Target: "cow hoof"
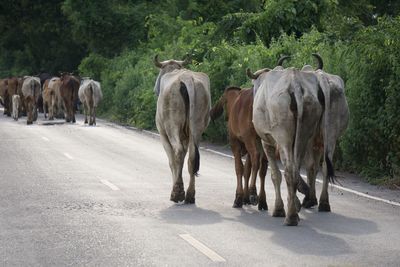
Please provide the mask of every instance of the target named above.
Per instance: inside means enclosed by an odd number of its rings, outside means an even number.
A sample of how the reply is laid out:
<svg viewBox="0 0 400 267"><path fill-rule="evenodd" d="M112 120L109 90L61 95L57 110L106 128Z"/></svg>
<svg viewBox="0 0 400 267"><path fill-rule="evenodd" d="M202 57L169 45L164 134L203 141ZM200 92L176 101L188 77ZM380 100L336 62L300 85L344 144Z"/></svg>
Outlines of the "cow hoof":
<svg viewBox="0 0 400 267"><path fill-rule="evenodd" d="M285 217L286 215L285 211L282 207L282 209L275 209L272 215L274 217Z"/></svg>
<svg viewBox="0 0 400 267"><path fill-rule="evenodd" d="M250 204L254 206L256 206L259 202L258 196L256 195L251 194L250 197Z"/></svg>
<svg viewBox="0 0 400 267"><path fill-rule="evenodd" d="M182 192L172 192L171 195L170 200L176 203L181 202L184 200L185 200L185 193L184 191Z"/></svg>
<svg viewBox="0 0 400 267"><path fill-rule="evenodd" d="M252 202L250 202L250 198L249 195L245 195L243 198L243 203L244 205L248 205Z"/></svg>
<svg viewBox="0 0 400 267"><path fill-rule="evenodd" d="M85 119L84 124L88 124L88 121L86 120Z"/></svg>
<svg viewBox="0 0 400 267"><path fill-rule="evenodd" d="M195 202L195 191L187 191L185 200L185 204L194 204Z"/></svg>
<svg viewBox="0 0 400 267"><path fill-rule="evenodd" d="M91 122L88 124L91 126L93 126L93 123Z"/></svg>
<svg viewBox="0 0 400 267"><path fill-rule="evenodd" d="M236 195L236 197L234 201L233 208L242 208L243 204L243 200L242 196L238 195Z"/></svg>
<svg viewBox="0 0 400 267"><path fill-rule="evenodd" d="M286 217L284 221L284 224L288 226L297 226L299 221L300 221L300 219L298 215L298 214L288 217Z"/></svg>
<svg viewBox="0 0 400 267"><path fill-rule="evenodd" d="M31 121L27 121L27 125L30 125L34 123Z"/></svg>
<svg viewBox="0 0 400 267"><path fill-rule="evenodd" d="M48 119L51 121L53 121L55 119L52 117Z"/></svg>
<svg viewBox="0 0 400 267"><path fill-rule="evenodd" d="M302 205L303 207L308 209L313 207L314 206L318 204L317 200L316 198L312 198L310 199L307 195L303 200Z"/></svg>
<svg viewBox="0 0 400 267"><path fill-rule="evenodd" d="M265 200L260 200L258 204L258 210L268 210L268 206Z"/></svg>
<svg viewBox="0 0 400 267"><path fill-rule="evenodd" d="M331 211L330 206L330 204L326 202L320 202L319 206L318 207L318 211L323 212L329 212Z"/></svg>

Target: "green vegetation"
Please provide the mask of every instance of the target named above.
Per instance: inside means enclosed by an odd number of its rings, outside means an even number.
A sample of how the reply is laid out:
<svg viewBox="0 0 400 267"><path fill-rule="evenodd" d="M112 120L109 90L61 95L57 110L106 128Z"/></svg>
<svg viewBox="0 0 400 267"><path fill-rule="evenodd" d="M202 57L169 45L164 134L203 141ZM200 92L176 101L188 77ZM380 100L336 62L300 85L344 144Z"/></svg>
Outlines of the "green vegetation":
<svg viewBox="0 0 400 267"><path fill-rule="evenodd" d="M184 0L147 1L143 0L84 1L80 0L50 1L5 0L0 3L0 76L35 74L43 70L55 73L62 70L77 71L83 76L90 76L102 82L104 97L100 112L105 116L117 121L148 129L155 129L154 120L156 101L153 89L158 70L154 66L151 59L158 53L161 59L181 59L186 53L190 54L193 61L189 68L207 73L210 77L213 102L218 99L225 87L232 85L247 87L252 86L244 73L247 66L254 70L265 67L273 67L280 56L289 54L294 57L285 65L300 67L305 64L313 64L312 52L319 52L324 59L326 71L341 76L346 83L346 91L351 113L351 121L348 129L338 145L336 158L339 168L364 174L374 183L389 180L400 180L400 118L398 110L400 106L400 2L392 0L357 0L353 1L337 0L229 0L196 1ZM205 136L209 141L226 142L225 122L220 120L210 124Z"/></svg>

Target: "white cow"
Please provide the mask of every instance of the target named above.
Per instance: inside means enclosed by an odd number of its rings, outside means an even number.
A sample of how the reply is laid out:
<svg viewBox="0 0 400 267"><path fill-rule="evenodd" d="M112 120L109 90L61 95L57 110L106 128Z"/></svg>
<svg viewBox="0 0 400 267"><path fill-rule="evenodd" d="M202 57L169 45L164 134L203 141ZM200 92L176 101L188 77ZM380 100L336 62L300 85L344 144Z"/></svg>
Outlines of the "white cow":
<svg viewBox="0 0 400 267"><path fill-rule="evenodd" d="M85 117L85 124L88 124L88 116L89 114L89 125L96 125L96 109L99 103L103 97L101 89L100 83L89 78L83 78L80 85L78 93L79 98L82 103L84 107Z"/></svg>
<svg viewBox="0 0 400 267"><path fill-rule="evenodd" d="M257 76L249 75L253 80L255 95L253 107L253 121L255 129L261 139L271 167L276 196L275 205L273 216L286 216L285 221L285 225L297 225L299 220L298 213L300 206L297 202L296 192L298 187L300 174L299 170L305 154L307 146L312 141L318 130L323 113L323 101L319 92L320 88L327 88L327 83L314 73L302 71L294 68L283 69L280 65L273 70L261 72ZM288 189L288 211L286 215L280 191L281 175L276 162L275 155L275 150L277 144L284 169L284 174Z"/></svg>
<svg viewBox="0 0 400 267"><path fill-rule="evenodd" d="M12 116L15 121L17 121L19 117L19 111L21 103L20 96L18 95L13 95L12 98L12 107L13 105L12 112Z"/></svg>
<svg viewBox="0 0 400 267"><path fill-rule="evenodd" d="M160 70L156 82L154 90L158 97L156 116L156 123L163 145L168 157L173 180L173 188L171 194L170 200L176 202L185 200L185 203L195 203L195 176L199 170L200 158L198 147L201 136L208 125L209 121L209 112L211 107L210 84L208 76L204 73L194 72L183 68L189 62L185 61L170 60L159 62L157 55L154 59L155 64ZM187 150L189 150L188 166L190 177L190 182L185 195L182 174L182 170Z"/></svg>

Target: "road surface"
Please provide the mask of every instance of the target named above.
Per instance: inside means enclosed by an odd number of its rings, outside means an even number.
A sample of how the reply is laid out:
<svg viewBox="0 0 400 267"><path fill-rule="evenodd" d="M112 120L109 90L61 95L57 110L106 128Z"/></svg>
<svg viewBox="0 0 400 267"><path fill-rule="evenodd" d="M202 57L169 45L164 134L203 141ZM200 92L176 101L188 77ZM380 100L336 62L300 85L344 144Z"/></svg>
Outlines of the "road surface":
<svg viewBox="0 0 400 267"><path fill-rule="evenodd" d="M274 200L273 187L268 174L267 181L267 200L270 210L266 212L258 212L257 207L247 206L242 209L232 209L235 191L234 163L232 159L202 150L200 174L196 181L196 205L175 204L169 201L171 186L171 177L166 155L157 136L128 129L99 120L96 127L84 126L80 116L76 124L63 124L47 125L40 114L39 122L27 127L25 117L16 122L8 117L0 115L0 266L400 266L400 207L365 198L337 189L329 190L332 213L320 213L315 209L301 211L299 227L288 227L283 225L283 218L273 218L271 214ZM188 176L185 167L184 178L186 188L188 181ZM282 187L285 201L286 191L284 181ZM320 185L316 188L319 195Z"/></svg>

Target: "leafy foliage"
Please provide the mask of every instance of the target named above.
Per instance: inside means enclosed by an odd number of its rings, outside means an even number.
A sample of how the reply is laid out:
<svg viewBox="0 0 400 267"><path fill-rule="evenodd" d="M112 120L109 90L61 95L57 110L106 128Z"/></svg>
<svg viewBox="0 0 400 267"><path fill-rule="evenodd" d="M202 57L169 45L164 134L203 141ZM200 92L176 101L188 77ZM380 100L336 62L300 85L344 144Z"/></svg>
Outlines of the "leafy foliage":
<svg viewBox="0 0 400 267"><path fill-rule="evenodd" d="M182 59L187 52L193 60L190 69L207 73L211 81L212 101L217 101L226 86L250 87L251 83L244 73L247 67L255 70L266 67L274 67L280 55L292 55L292 59L284 65L298 67L314 63L311 53L318 52L323 56L325 71L342 76L346 84L346 92L351 114L349 127L337 146L336 161L341 168L362 173L370 178L372 182L388 178L398 179L400 175L400 117L397 110L400 105L400 94L398 88L400 81L400 1L358 0L354 1L336 0L249 0L198 1L180 0L151 1L139 0L87 1L71 0L47 1L5 0L0 3L0 72L1 76L31 74L44 70L52 72L79 69L81 76L90 76L101 81L104 97L99 112L114 120L148 129L155 129L156 97L152 91L159 70L151 62L156 53L163 59ZM206 139L226 143L225 123L222 119L211 123L205 134Z"/></svg>

